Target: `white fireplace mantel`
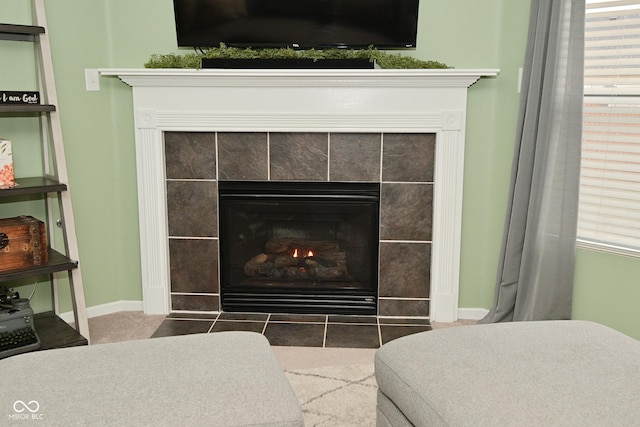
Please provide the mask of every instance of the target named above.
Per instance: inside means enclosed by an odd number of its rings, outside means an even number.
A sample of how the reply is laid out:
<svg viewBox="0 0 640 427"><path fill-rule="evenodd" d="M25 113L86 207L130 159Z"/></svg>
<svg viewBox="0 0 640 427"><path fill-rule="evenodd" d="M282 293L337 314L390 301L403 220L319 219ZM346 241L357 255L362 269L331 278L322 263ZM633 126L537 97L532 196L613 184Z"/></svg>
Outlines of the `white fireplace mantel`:
<svg viewBox="0 0 640 427"><path fill-rule="evenodd" d="M498 76L498 69L393 70L247 70L119 69L86 70L87 90L99 90L99 76L116 76L133 88L133 96L140 225L144 311L151 314L167 314L169 310L169 272L163 131L213 132L217 131L340 132L396 132L435 133L437 138L434 195L430 309L431 321L449 322L457 320L460 258L460 248L467 89L481 78Z"/></svg>

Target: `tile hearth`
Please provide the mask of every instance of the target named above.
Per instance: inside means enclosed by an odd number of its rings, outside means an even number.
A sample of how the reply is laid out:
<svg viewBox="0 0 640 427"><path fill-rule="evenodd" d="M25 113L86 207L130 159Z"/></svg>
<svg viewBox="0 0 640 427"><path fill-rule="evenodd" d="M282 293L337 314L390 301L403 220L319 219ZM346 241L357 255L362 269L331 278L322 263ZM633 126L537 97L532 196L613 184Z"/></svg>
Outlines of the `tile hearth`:
<svg viewBox="0 0 640 427"><path fill-rule="evenodd" d="M218 314L170 314L151 337L153 338L167 336L228 331L249 331L261 333L268 339L273 346L291 346L337 348L378 348L391 340L415 333L432 330L428 319L390 318L366 316L317 315L222 312Z"/></svg>

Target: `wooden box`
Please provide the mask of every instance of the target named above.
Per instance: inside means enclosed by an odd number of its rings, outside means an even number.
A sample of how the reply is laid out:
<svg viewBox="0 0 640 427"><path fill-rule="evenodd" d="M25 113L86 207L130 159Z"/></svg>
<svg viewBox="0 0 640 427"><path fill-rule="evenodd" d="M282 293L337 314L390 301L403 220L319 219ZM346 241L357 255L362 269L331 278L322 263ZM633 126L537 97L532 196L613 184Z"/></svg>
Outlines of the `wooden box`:
<svg viewBox="0 0 640 427"><path fill-rule="evenodd" d="M0 272L14 270L48 263L48 251L46 229L44 223L30 216L19 216L19 217L0 219Z"/></svg>

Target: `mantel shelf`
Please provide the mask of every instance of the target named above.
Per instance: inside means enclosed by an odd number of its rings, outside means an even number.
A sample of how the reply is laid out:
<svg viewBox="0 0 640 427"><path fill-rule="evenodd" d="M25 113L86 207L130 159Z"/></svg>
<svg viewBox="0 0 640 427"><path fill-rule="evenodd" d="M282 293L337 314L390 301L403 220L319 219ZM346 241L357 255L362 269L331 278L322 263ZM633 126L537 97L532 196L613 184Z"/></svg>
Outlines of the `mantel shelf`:
<svg viewBox="0 0 640 427"><path fill-rule="evenodd" d="M92 69L86 71L88 88L99 91L98 76L116 76L131 87L311 87L464 87L468 87L483 77L497 77L500 69L344 69L227 69Z"/></svg>

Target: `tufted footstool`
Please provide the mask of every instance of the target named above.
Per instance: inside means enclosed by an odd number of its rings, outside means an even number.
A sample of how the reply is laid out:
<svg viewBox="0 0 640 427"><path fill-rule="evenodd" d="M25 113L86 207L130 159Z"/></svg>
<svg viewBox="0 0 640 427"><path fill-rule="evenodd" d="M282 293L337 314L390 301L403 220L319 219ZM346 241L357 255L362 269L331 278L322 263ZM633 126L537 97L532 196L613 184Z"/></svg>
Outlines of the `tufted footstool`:
<svg viewBox="0 0 640 427"><path fill-rule="evenodd" d="M6 422L24 425L25 416L37 419L39 425L73 426L80 425L187 426L304 426L299 403L266 338L260 334L247 332L222 332L216 333L181 336L26 353L0 360L3 376L0 397L1 425Z"/></svg>
<svg viewBox="0 0 640 427"><path fill-rule="evenodd" d="M410 335L387 343L378 350L375 357L375 372L379 387L377 409L377 426L605 426L640 426L640 342L602 325L581 321L546 321L542 322L521 322L455 327Z"/></svg>

